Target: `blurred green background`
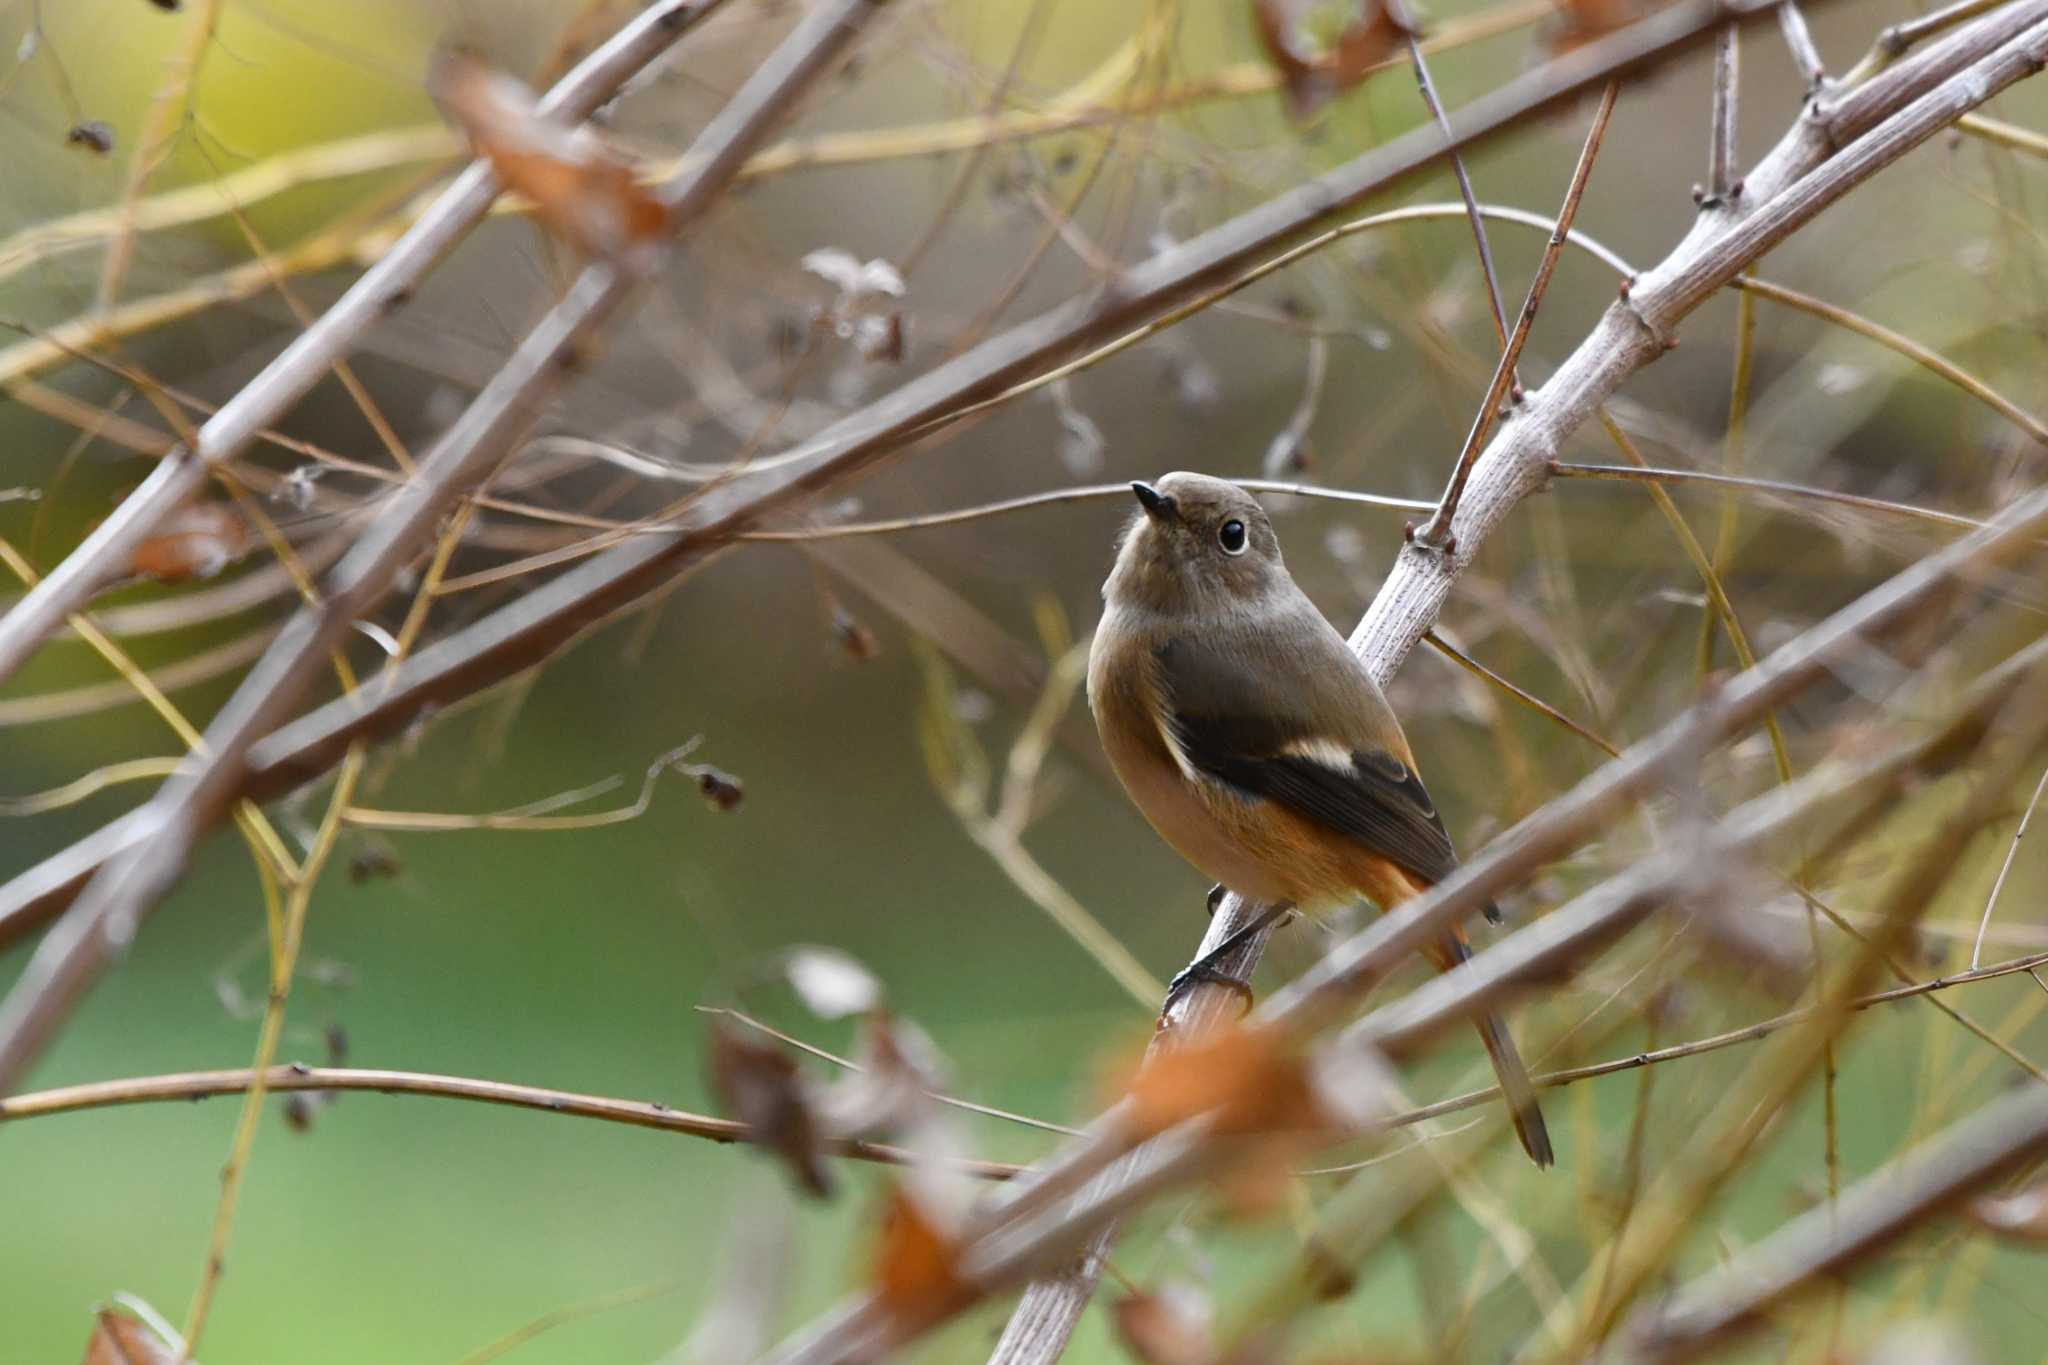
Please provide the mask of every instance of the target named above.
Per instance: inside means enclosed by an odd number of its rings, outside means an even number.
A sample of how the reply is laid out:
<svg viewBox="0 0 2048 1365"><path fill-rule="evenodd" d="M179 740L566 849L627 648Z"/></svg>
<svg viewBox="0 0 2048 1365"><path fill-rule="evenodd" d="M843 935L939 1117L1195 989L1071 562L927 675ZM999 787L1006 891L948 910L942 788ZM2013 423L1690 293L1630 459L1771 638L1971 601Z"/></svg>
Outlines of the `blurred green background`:
<svg viewBox="0 0 2048 1365"><path fill-rule="evenodd" d="M909 628L797 549L748 546L523 680L377 754L363 804L413 811L495 811L620 773L629 796L648 761L688 738L747 785L741 809L717 813L671 777L638 822L577 833L348 834L340 859L389 850L397 875L354 883L338 867L317 892L284 1057L319 1062L329 1024L346 1029L350 1064L502 1079L706 1109L702 1004L727 1002L788 944L828 944L859 957L945 1052L961 1095L1045 1118L1079 1122L1150 1019L969 841L932 786L917 742L922 683ZM516 1361L652 1360L681 1343L704 1306L736 1224L788 1196L757 1155L687 1138L439 1100L346 1094L300 1135L269 1105L202 1360L452 1362L549 1311L645 1285L667 1291L567 1323L516 1350ZM906 297L913 374L971 335L1093 287L1088 259L1049 233L1039 208L1082 200L1076 223L1116 260L1196 231L1418 122L1412 80L1387 72L1297 129L1269 93L959 155L902 157L764 177L720 209L545 427L711 462L742 448L748 421L705 377L707 351L773 398L783 342L831 293L795 263L824 245L897 261L930 233ZM1309 316L1327 330L1329 373L1309 429L1315 480L1417 498L1436 493L1494 346L1464 226L1453 218L1351 241L1071 383L1068 400L1102 435L1093 458L1040 395L925 443L855 490L862 515L895 515L1179 467L1252 475L1303 392ZM126 1289L180 1321L202 1266L235 1099L75 1113L0 1126L0 1361L77 1359L95 1303ZM1640 488L1569 483L1519 510L1454 598L1446 632L1497 670L1627 743L1694 695L1699 584ZM2044 393L2040 166L1954 139L1921 151L1772 256L1765 273L1906 330L2037 410ZM420 80L435 44L458 40L531 74L572 18L619 19L626 5L226 0L180 140L153 184L164 190L334 138L436 122ZM1894 354L1763 304L1748 459L1755 472L1984 515L2040 470L2040 452ZM197 19L127 0L0 5L0 114L9 150L0 232L117 203L163 65ZM34 1087L248 1063L256 1028L218 998L223 973L260 1000L262 909L246 852L222 834L34 1074ZM1112 56L1146 6L901 3L796 123L798 135L915 126L982 108L1017 55L1007 98L1037 108ZM356 370L419 450L545 305L563 261L526 223L494 221L360 352ZM1027 845L1157 976L1171 975L1200 936L1202 887L1102 779L1080 744L1055 754ZM1594 768L1597 751L1418 651L1395 694L1452 830L1471 847ZM890 544L1038 654L1035 610L1087 632L1123 504L1097 501L894 538ZM1428 1357L1447 1248L1453 1298L1485 1289L1472 1355L1492 1359L1526 1332L1540 1306L1452 1204L1372 1261L1357 1290L1316 1317L1314 1341L1391 1357ZM1841 1162L1854 1177L2011 1080L2013 1069L1927 1009L1899 1005L1867 1016L1841 1060ZM1574 1035L1538 1065L1565 1065L1730 1027L1790 1003L1692 956L1677 917L1659 921L1517 1026L1553 1038L1618 994L1619 1027ZM1697 54L1627 90L1578 222L1632 262L1653 262L1686 229L1705 160L1706 62ZM1938 542L1919 525L1745 503L1728 582L1765 649ZM1497 1143L1477 1175L1568 1289L1614 1209L1639 1073L1554 1094L1560 1169L1540 1176ZM1938 1309L1963 1315L1987 1359L2040 1357L2039 1260L1947 1229L1913 1243L1853 1299L1851 1331ZM161 724L135 703L40 721L31 700L106 680L104 665L65 639L0 695L5 793L39 792L117 758L175 752ZM139 461L18 405L0 408L7 485L50 490L44 501L0 504L0 531L47 570L143 471ZM630 146L679 150L798 8L736 0L616 115ZM277 296L261 292L120 342L124 358L217 401L277 349L293 324ZM1628 385L1630 410L1669 419L1653 459L1716 462L1727 408L1734 303L1703 309L1678 353ZM1176 1204L1147 1219L1116 1257L1131 1280L1204 1279L1223 1303L1284 1261L1289 1220L1219 1228ZM1400 514L1309 502L1275 506L1293 569L1334 620L1354 622L1392 556ZM1682 1264L1700 1270L1824 1190L1817 1096L1771 1133L1768 1152L1712 1210ZM789 1328L860 1282L883 1177L851 1166L839 1201L800 1208ZM1560 113L1470 160L1483 199L1554 212L1590 110ZM417 187L413 164L294 190L253 208L248 228L275 247ZM164 294L250 256L232 217L142 237L123 298ZM0 279L0 316L47 328L91 306L102 253L95 245ZM1185 6L1158 81L1170 88L1260 57L1243 5ZM1660 1068L1643 1153L1653 1171L1746 1060L1734 1049ZM1524 365L1540 379L1613 296L1611 272L1568 254ZM1759 156L1798 108L1799 88L1773 30L1746 39L1742 159ZM899 379L829 346L805 368L776 443ZM0 821L0 871L15 873L133 803L131 786L49 815ZM1538 59L1541 43L1520 27L1435 60L1447 100L1469 100ZM1958 998L2025 1051L2048 1045L2035 984L2016 976ZM2003 897L2001 957L2039 943L2048 844L2023 848ZM1838 687L1785 715L1802 766L1879 713ZM382 452L331 381L295 412L288 431L367 460ZM1643 836L1631 825L1511 903L1517 922L1629 857ZM1814 14L1823 52L1840 71L1903 5L1829 4ZM276 608L130 642L152 668L240 636ZM1753 736L1699 775L1718 804L1769 785L1769 755ZM1973 923L2005 845L1977 846L1931 919ZM997 679L969 677L978 736L998 762L1023 715ZM1409 1079L1422 1101L1476 1082L1479 1051L1462 1038ZM40 376L63 391L149 418L114 378L77 364ZM848 1042L772 988L749 987L747 1004L826 1047ZM1501 226L1494 240L1511 306L1535 264L1541 234ZM978 1359L1003 1319L984 1310L940 1335L925 1359ZM1046 1135L976 1118L972 1150L1015 1160L1047 1150ZM835 606L875 630L880 657L857 663L834 640ZM1868 907L1885 867L1861 861L1830 889L1846 907ZM590 470L549 487L570 508L607 496L617 473ZM81 115L116 130L109 158L63 144ZM1069 1358L1121 1359L1096 1311ZM1312 931L1288 931L1266 980L1311 960ZM1710 544L1721 501L1681 489L1678 503ZM453 598L437 631L504 601L504 588ZM1918 966L1958 965L1968 945L1930 934ZM347 285L339 270L293 282L315 308ZM2041 92L2024 88L1995 112L2040 124ZM199 717L227 694L217 680L176 694ZM611 514L658 508L666 493L636 489ZM135 605L179 591L140 585L106 599ZM1613 462L1594 428L1570 456ZM324 787L281 818L317 821ZM1444 176L1398 198L1451 199Z"/></svg>

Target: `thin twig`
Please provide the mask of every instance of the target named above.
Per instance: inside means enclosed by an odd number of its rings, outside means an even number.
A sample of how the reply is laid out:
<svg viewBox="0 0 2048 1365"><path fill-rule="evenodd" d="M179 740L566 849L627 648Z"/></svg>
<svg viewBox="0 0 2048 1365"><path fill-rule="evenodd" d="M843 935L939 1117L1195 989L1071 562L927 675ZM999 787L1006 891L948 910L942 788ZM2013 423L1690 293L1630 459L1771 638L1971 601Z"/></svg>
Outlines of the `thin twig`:
<svg viewBox="0 0 2048 1365"><path fill-rule="evenodd" d="M1643 1305L1616 1331L1614 1358L1652 1365L1678 1365L1759 1321L1769 1309L1794 1293L1869 1256L2048 1148L2048 1088L2035 1085L1991 1104L1860 1181L1840 1199L1815 1208L1676 1292Z"/></svg>
<svg viewBox="0 0 2048 1365"><path fill-rule="evenodd" d="M1465 669L1588 741L1612 757L1620 757L1620 751L1600 736L1534 695L1467 656L1432 630L1424 635L1424 641Z"/></svg>
<svg viewBox="0 0 2048 1365"><path fill-rule="evenodd" d="M1710 122L1708 179L1700 205L1704 208L1718 208L1739 193L1736 165L1737 161L1739 70L1739 29L1731 24L1723 30L1717 44L1713 71Z"/></svg>
<svg viewBox="0 0 2048 1365"><path fill-rule="evenodd" d="M0 1008L0 1094L13 1089L70 1010L181 874L190 850L240 786L249 748L288 716L331 648L380 597L448 509L489 475L541 412L590 341L659 267L667 252L658 248L591 263L422 463L419 476L396 492L385 510L330 576L325 601L302 610L285 628L208 729L205 755L187 772L170 780L145 810L154 834L147 845L102 871L39 950ZM657 194L671 236L709 207L750 151L879 8L880 0L836 0L811 11L699 136L696 152ZM157 472L190 463L166 459Z"/></svg>
<svg viewBox="0 0 2048 1365"><path fill-rule="evenodd" d="M1531 331L1539 307L1561 255L1618 97L1619 83L1606 85L1570 180L1563 205L1517 321L1461 449L1448 488L1428 522L1414 533L1413 542L1432 549L1455 550L1449 531L1472 468L1491 431L1500 406L1509 396L1516 364Z"/></svg>
<svg viewBox="0 0 2048 1365"><path fill-rule="evenodd" d="M1888 26L1878 33L1869 52L1842 78L1841 85L1852 86L1861 84L1888 67L1916 44L1959 23L1976 17L2002 4L2005 0L1956 0L1950 5L1912 19Z"/></svg>
<svg viewBox="0 0 2048 1365"><path fill-rule="evenodd" d="M674 582L763 518L798 498L852 474L1007 390L1160 312L1200 297L1216 281L1253 267L1316 222L1438 161L1448 150L1435 130L1418 130L1132 268L1116 293L1077 301L1011 329L839 423L781 458L775 475L742 480L698 504L698 516L684 529L634 538L420 653L419 658L381 678L374 702L361 708L333 702L251 750L244 786L252 791L274 781L292 786L333 765L356 733L388 734L424 706L464 696L530 667L579 633L589 622ZM1777 0L1685 0L1548 66L1506 82L1453 117L1456 147L1469 147L1591 87L1679 52L1733 17L1759 18ZM77 890L81 871L136 843L146 826L127 816L0 888L0 923L35 921ZM1867 126L1893 109L1867 97L1840 110L1835 121L1846 132ZM1816 130L1800 146L1817 163L1827 146Z"/></svg>
<svg viewBox="0 0 2048 1365"><path fill-rule="evenodd" d="M1825 65L1819 54L1805 19L1795 0L1786 0L1778 9L1781 31L1796 67L1804 78L1809 96L1818 93L1827 82Z"/></svg>
<svg viewBox="0 0 2048 1365"><path fill-rule="evenodd" d="M742 1011L728 1007L699 1005L694 1008L700 1013L727 1018L814 1057L849 1071L862 1072L866 1069L859 1063L780 1030ZM1066 1136L1079 1136L1081 1130L1015 1112L973 1102L940 1092L927 1090L925 1096L935 1102L976 1114ZM2048 954L2042 954L2041 961L2048 961Z"/></svg>
<svg viewBox="0 0 2048 1365"><path fill-rule="evenodd" d="M1450 156L1450 163L1474 239L1498 343L1505 349L1509 341L1503 299L1478 200L1462 156L1454 151ZM1451 126L1436 92L1413 19L1402 0L1382 0L1388 20L1400 29L1421 97L1430 116L1447 141L1453 138Z"/></svg>
<svg viewBox="0 0 2048 1365"><path fill-rule="evenodd" d="M1801 124L1748 177L1757 211L1733 226L1701 229L1604 322L1542 392L1555 406L1547 422L1519 422L1495 443L1511 472L1490 476L1472 525L1477 534L1456 556L1407 551L1354 639L1377 676L1387 677L1433 620L1452 581L1483 535L1536 483L1555 450L1537 444L1533 470L1514 471L1534 437L1557 441L1628 374L1663 350L1667 329L1745 265L1850 188L1990 95L2037 69L2048 42L2047 5L2035 3L2000 11L1832 110L1838 135L1844 122L1870 130L1833 157L1827 131ZM1982 532L1926 559L1751 671L1696 709L1691 725L1675 723L1524 823L1516 839L1498 841L1395 919L1384 919L1330 956L1269 1008L1269 1018L1304 1009L1369 956L1381 963L1420 947L1509 883L1504 843L1521 857L1562 852L1564 829L1590 830L1634 782L1649 778L1636 764L1718 734L1733 717L1720 709L1734 696L1747 720L1782 701L1815 661L1882 620L1894 622L1934 594L1947 575L1997 541L2029 538L2048 522L2048 493L2039 493L2012 507L1994 532ZM828 1317L771 1358L783 1365L837 1358L892 1327L873 1301L863 1299ZM1058 1226L1095 1231L1159 1180L1191 1168L1192 1150L1183 1139L1161 1149L1145 1180L1121 1184ZM1033 1331L1056 1345L1066 1339L1052 1318L1077 1312L1092 1286L1099 1243L1076 1271L1028 1291L1021 1312L1051 1325ZM1040 1169L1012 1203L1034 1208L1087 1180L1115 1145L1089 1140ZM1250 909L1228 896L1212 921L1210 938L1232 933ZM1719 714L1710 732L1699 728L1708 714Z"/></svg>
<svg viewBox="0 0 2048 1365"><path fill-rule="evenodd" d="M1975 529L1985 524L1982 520L1940 510L1834 490L1749 476L1735 476L1713 472L1649 466L1552 463L1549 472L1558 477L1574 479L1674 483L1696 483L1758 492L1800 500L1820 501L1864 511L1919 520L1962 529Z"/></svg>
<svg viewBox="0 0 2048 1365"><path fill-rule="evenodd" d="M1132 494L1127 483L1084 485L1030 494L965 508L864 522L831 523L798 529L742 532L738 539L769 542L804 542L893 533L968 522L1011 512L1077 502L1118 499L1127 502ZM1248 491L1276 493L1412 511L1427 511L1435 505L1427 501L1394 497L1266 479L1235 480Z"/></svg>
<svg viewBox="0 0 2048 1365"><path fill-rule="evenodd" d="M2048 159L2048 135L1984 116L1972 114L1957 121L1961 130L2011 150L2023 152L2037 158Z"/></svg>
<svg viewBox="0 0 2048 1365"><path fill-rule="evenodd" d="M1716 1034L1597 1063L1532 1075L1531 1084L1539 1088L1554 1088L1699 1055L1754 1041L1812 1017L1816 1007L1807 1006ZM2048 964L2048 951L1868 994L1849 1002L1849 1008L1858 1011L1906 999L1917 998L1965 985L2034 970ZM1501 1099L1499 1086L1487 1086L1389 1117L1388 1126L1401 1126L1431 1120Z"/></svg>
<svg viewBox="0 0 2048 1365"><path fill-rule="evenodd" d="M474 162L379 262L366 271L316 325L298 334L287 348L200 430L197 444L165 459L41 584L0 621L0 681L6 681L72 611L132 559L136 547L156 532L165 517L199 490L212 468L232 459L327 372L369 325L409 298L420 277L481 219L501 188L486 162ZM538 109L543 116L573 122L587 117L624 83L724 0L657 0L544 96ZM270 266L258 261L257 280L273 280Z"/></svg>
<svg viewBox="0 0 2048 1365"><path fill-rule="evenodd" d="M682 1110L656 1102L631 1101L490 1080L396 1070L314 1067L294 1063L271 1067L260 1079L274 1093L337 1090L458 1099L662 1130L722 1142L754 1143L758 1140L745 1124ZM48 1115L141 1103L194 1100L246 1093L258 1078L246 1067L93 1082L0 1099L0 1124ZM904 1149L861 1140L829 1139L824 1149L836 1156L897 1166L930 1158ZM964 1173L1000 1181L1016 1175L1022 1168L1006 1163L974 1160L960 1163Z"/></svg>
<svg viewBox="0 0 2048 1365"><path fill-rule="evenodd" d="M2011 841L1987 899L1972 947L1971 962L1972 970L1978 967L1985 937L2002 890L2029 825L2048 788L2048 769L2044 771L2034 790Z"/></svg>
<svg viewBox="0 0 2048 1365"><path fill-rule="evenodd" d="M1908 358L1988 406L2021 429L2036 442L2048 444L2048 423L1993 390L1987 383L1913 339L1844 308L1783 285L1744 275L1732 283L1735 289L1803 311L1865 337Z"/></svg>

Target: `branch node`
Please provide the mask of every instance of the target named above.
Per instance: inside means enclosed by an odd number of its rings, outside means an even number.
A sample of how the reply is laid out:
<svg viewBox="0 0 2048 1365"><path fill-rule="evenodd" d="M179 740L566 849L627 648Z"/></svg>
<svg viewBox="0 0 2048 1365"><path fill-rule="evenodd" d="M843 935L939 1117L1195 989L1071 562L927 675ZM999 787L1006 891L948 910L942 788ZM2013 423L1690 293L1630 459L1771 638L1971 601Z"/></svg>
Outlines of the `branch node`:
<svg viewBox="0 0 2048 1365"><path fill-rule="evenodd" d="M1830 156L1841 151L1843 144L1836 130L1833 106L1817 93L1808 102L1802 114L1803 119L1819 130Z"/></svg>
<svg viewBox="0 0 2048 1365"><path fill-rule="evenodd" d="M1615 306L1627 315L1660 352L1672 350L1677 344L1675 335L1654 323L1638 304L1630 287L1631 280L1623 283Z"/></svg>

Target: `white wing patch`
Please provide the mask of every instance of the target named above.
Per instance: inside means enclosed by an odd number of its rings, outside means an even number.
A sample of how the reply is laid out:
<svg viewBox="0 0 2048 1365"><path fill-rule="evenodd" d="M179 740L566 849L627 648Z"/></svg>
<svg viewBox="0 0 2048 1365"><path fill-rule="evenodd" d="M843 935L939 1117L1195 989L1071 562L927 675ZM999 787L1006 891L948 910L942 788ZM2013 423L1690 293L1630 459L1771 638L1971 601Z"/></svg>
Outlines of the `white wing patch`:
<svg viewBox="0 0 2048 1365"><path fill-rule="evenodd" d="M1336 772L1348 772L1354 768L1354 757L1351 749L1335 741L1324 738L1310 738L1291 741L1280 749L1281 755L1303 759Z"/></svg>
<svg viewBox="0 0 2048 1365"><path fill-rule="evenodd" d="M1152 711L1156 726L1168 752L1185 779L1198 787L1206 787L1212 780L1195 767L1186 753L1176 727L1169 716L1161 709L1154 707Z"/></svg>

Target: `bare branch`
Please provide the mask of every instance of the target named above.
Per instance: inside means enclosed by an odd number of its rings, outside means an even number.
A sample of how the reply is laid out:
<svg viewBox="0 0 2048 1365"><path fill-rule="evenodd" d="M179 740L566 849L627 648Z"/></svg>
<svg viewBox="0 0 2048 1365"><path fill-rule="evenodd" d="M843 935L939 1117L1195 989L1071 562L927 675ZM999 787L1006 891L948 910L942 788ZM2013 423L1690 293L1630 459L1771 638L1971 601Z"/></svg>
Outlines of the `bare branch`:
<svg viewBox="0 0 2048 1365"><path fill-rule="evenodd" d="M1778 10L1783 35L1796 67L1805 79L1809 95L1820 93L1827 79L1825 65L1819 54L1806 21L1795 0L1785 0Z"/></svg>
<svg viewBox="0 0 2048 1365"><path fill-rule="evenodd" d="M1450 162L1473 236L1497 338L1505 350L1509 339L1503 299L1480 207L1463 157L1453 151ZM1415 23L1402 0L1380 0L1390 20L1401 31L1421 97L1431 118L1448 141L1454 136L1440 100L1437 96Z"/></svg>
<svg viewBox="0 0 2048 1365"><path fill-rule="evenodd" d="M2048 48L2048 3L2003 9L1850 96L1833 109L1802 120L1751 174L1743 202L1760 206L1730 225L1723 215L1704 215L1680 247L1621 301L1475 466L1474 495L1461 507L1454 552L1439 555L1410 545L1352 640L1377 678L1386 679L1432 624L1457 574L1492 528L1540 481L1558 446L1626 376L1664 351L1672 327L1744 266L1852 188L1996 92L2038 70ZM1394 919L1384 919L1337 949L1261 1013L1275 1021L1314 1016L1358 974L1372 976L1404 958L1509 885L1519 871L1563 852L1632 794L1646 789L1673 754L1721 738L1758 717L1817 676L1826 659L1867 632L1895 624L1935 593L1947 577L2033 536L2048 520L2048 491L2023 500L1990 527L1923 561L1737 679L1733 685L1532 817ZM1093 1284L1107 1240L1097 1239L1074 1270L1028 1289L1006 1336L1032 1343L1034 1356L998 1353L999 1361L1047 1360L1058 1354ZM1099 1135L1042 1166L996 1217L1001 1224L1075 1187L1101 1168L1105 1148ZM856 1305L776 1358L786 1364L825 1357L876 1326L868 1311ZM1205 956L1255 920L1256 910L1232 895L1217 909L1199 953ZM1127 1197L1130 1186L1110 1183L1085 1220L1090 1227L1111 1225L1102 1212ZM1256 944L1224 969L1242 976L1257 959ZM1190 1160L1179 1148L1145 1169L1155 1171Z"/></svg>
<svg viewBox="0 0 2048 1365"><path fill-rule="evenodd" d="M680 1110L661 1103L624 1100L498 1081L396 1070L321 1067L288 1064L271 1067L261 1078L271 1092L363 1091L457 1099L655 1129L724 1142L756 1142L745 1123ZM245 1093L258 1079L248 1067L93 1082L0 1099L0 1124L50 1115L141 1103L194 1100ZM899 1165L929 1158L905 1149L854 1139L829 1139L825 1150L845 1158ZM1022 1169L1006 1162L972 1161L961 1168L968 1173L991 1180L1008 1179Z"/></svg>
<svg viewBox="0 0 2048 1365"><path fill-rule="evenodd" d="M245 789L276 795L332 767L356 736L392 734L426 706L473 694L536 663L606 616L695 569L759 521L1045 371L1256 266L1263 256L1326 217L1590 88L1673 56L1732 18L1759 18L1776 0L1688 0L1497 88L1458 113L1448 145L1434 129L1420 129L1134 267L1112 295L1076 301L996 336L779 457L773 474L743 475L698 501L687 529L635 537L382 674L365 688L373 704L329 703L252 748ZM20 924L44 918L75 893L84 872L140 840L148 824L131 814L0 888L0 924Z"/></svg>
<svg viewBox="0 0 2048 1365"><path fill-rule="evenodd" d="M1564 203L1512 334L1509 338L1459 454L1449 486L1430 520L1413 534L1413 542L1435 550L1454 550L1449 532L1471 469L1513 384L1518 358L1528 339L1537 312L1564 247L1618 96L1619 84L1610 84L1604 89L1570 181Z"/></svg>
<svg viewBox="0 0 2048 1365"><path fill-rule="evenodd" d="M1927 521L1941 525L1970 529L1984 526L1983 520L1929 508L1833 490L1755 477L1720 474L1715 472L1644 466L1559 463L1551 465L1551 474L1560 478L1663 483L1697 483L1734 489L1745 489L1790 499L1825 502L1881 514Z"/></svg>
<svg viewBox="0 0 2048 1365"><path fill-rule="evenodd" d="M2006 880L2025 835L2044 794L2048 792L2048 771L2044 771L2036 785L2013 836L1987 899L1972 946L1971 965L1974 970L1978 966L1984 941Z"/></svg>
<svg viewBox="0 0 2048 1365"><path fill-rule="evenodd" d="M1712 85L1713 93L1710 121L1709 170L1701 207L1718 207L1738 193L1737 160L1739 69L1739 30L1731 25L1723 31L1717 43Z"/></svg>
<svg viewBox="0 0 2048 1365"><path fill-rule="evenodd" d="M1816 1007L1808 1006L1709 1036L1601 1062L1533 1075L1530 1083L1539 1088L1553 1088L1700 1055L1753 1041L1813 1017ZM1919 998L1964 985L1999 978L2048 966L2048 951L1867 994L1849 1003L1852 1009L1861 1010L1902 1000ZM1391 1116L1387 1125L1398 1126L1435 1119L1501 1099L1499 1086L1487 1086Z"/></svg>
<svg viewBox="0 0 2048 1365"><path fill-rule="evenodd" d="M34 590L0 621L0 681L5 681L66 618L131 561L136 547L155 533L165 517L202 487L212 469L232 459L312 387L372 323L409 298L419 279L482 219L502 189L487 163L479 160L463 172L385 257L367 271L315 325L298 334L289 346L199 431L196 443L173 452ZM540 113L566 121L581 121L724 0L658 0L558 83L540 102Z"/></svg>
<svg viewBox="0 0 2048 1365"><path fill-rule="evenodd" d="M2048 1148L2048 1088L2036 1084L1987 1106L1857 1183L1838 1200L1814 1208L1712 1272L1664 1298L1644 1306L1618 1329L1609 1359L1675 1365L1754 1324L1762 1314L1798 1291L1879 1251L1953 1205L1958 1199L1998 1179Z"/></svg>
<svg viewBox="0 0 2048 1365"><path fill-rule="evenodd" d="M485 480L534 421L591 340L663 261L664 250L635 250L587 265L559 302L422 462L418 477L403 486L331 575L325 600L302 609L288 624L209 727L201 757L167 784L144 810L149 842L103 870L37 952L0 1008L0 1094L13 1089L69 1011L181 874L191 849L236 796L251 745L287 717L337 641L381 596L456 499ZM835 0L812 11L698 137L696 151L657 193L671 236L700 214L736 172L749 152L880 6L880 0Z"/></svg>

